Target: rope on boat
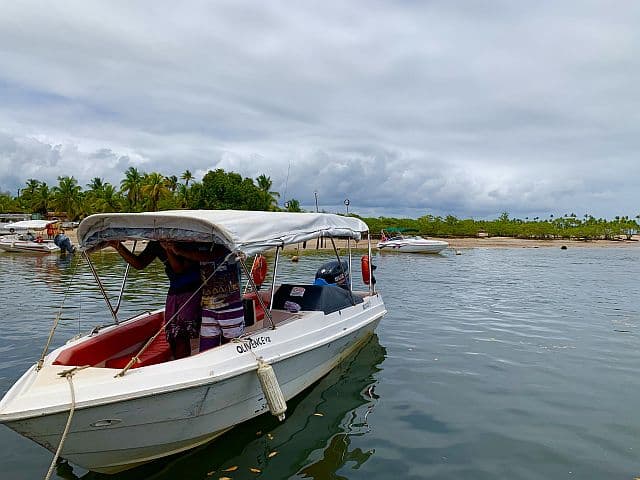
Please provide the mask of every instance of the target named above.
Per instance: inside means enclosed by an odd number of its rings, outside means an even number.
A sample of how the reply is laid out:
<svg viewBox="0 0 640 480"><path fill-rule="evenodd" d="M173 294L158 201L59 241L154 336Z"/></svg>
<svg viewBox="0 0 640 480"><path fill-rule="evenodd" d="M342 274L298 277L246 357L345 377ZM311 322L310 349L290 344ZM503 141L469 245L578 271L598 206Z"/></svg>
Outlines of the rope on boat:
<svg viewBox="0 0 640 480"><path fill-rule="evenodd" d="M177 310L169 320L164 323L161 327L141 348L130 360L124 368L113 377L115 378L124 376L131 367L136 363L140 362L139 358L153 342L158 336L161 333L165 330L166 326L170 324L186 306L202 289L208 282L227 261L237 253L230 252L224 259L193 293Z"/></svg>
<svg viewBox="0 0 640 480"><path fill-rule="evenodd" d="M68 283L62 302L54 320L54 322L50 332L41 356L37 363L36 371L39 371L42 367L48 350L54 334L57 327L62 316L63 308L68 296L76 274L79 261L78 257L74 255L74 261L72 274Z"/></svg>
<svg viewBox="0 0 640 480"><path fill-rule="evenodd" d="M64 429L58 446L44 480L49 480L51 476L62 449L70 428L71 423L75 410L76 403L75 392L72 378L74 374L81 370L89 367L89 365L78 367L74 367L59 373L58 375L67 379L70 389L71 401L69 415Z"/></svg>
<svg viewBox="0 0 640 480"><path fill-rule="evenodd" d="M252 272L256 264L259 254L256 254L253 259L252 264L251 270ZM249 288L251 282L247 281L243 293L245 293L246 294ZM244 270L246 271L247 270L243 268L243 270Z"/></svg>

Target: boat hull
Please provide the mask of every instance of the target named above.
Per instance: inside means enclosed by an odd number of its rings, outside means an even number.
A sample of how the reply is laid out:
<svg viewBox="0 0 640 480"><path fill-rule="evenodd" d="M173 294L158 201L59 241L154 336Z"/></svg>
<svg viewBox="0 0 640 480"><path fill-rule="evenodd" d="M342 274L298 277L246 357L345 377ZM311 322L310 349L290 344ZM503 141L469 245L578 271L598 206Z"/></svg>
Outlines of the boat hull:
<svg viewBox="0 0 640 480"><path fill-rule="evenodd" d="M0 249L7 252L26 253L48 254L51 253L59 252L60 248L51 242L44 242L40 243L36 242L17 240L13 241L4 238L0 240Z"/></svg>
<svg viewBox="0 0 640 480"><path fill-rule="evenodd" d="M185 388L77 409L74 414L61 456L74 463L98 472L114 473L154 459L189 449L209 441L224 433L235 425L267 412L268 407L254 368L240 374L217 380L214 375L211 382ZM269 361L273 367L284 395L287 400L302 392L338 365L341 361L363 345L373 332L386 310L381 302L369 311L361 310L345 323L343 336L329 335L330 341L315 343L294 354L290 353ZM5 422L9 427L52 451L56 450L68 418L68 411ZM251 350L243 355L256 357ZM273 341L277 343L277 335L272 333ZM243 347L230 345L237 350ZM262 353L256 349L256 355Z"/></svg>

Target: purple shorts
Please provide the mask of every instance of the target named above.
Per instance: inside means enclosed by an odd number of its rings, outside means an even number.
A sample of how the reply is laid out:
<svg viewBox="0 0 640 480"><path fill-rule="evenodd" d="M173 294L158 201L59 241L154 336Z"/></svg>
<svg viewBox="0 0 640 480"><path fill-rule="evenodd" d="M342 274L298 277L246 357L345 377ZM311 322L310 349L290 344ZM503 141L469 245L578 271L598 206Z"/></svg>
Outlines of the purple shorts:
<svg viewBox="0 0 640 480"><path fill-rule="evenodd" d="M201 290L195 294L191 291L180 293L175 293L170 290L166 297L165 316L165 322L167 322L180 310L177 315L165 328L167 340L172 346L175 342L175 339L180 338L189 339L194 338L198 338L200 334L201 314ZM183 304L186 305L180 309ZM194 296L189 300L192 295Z"/></svg>

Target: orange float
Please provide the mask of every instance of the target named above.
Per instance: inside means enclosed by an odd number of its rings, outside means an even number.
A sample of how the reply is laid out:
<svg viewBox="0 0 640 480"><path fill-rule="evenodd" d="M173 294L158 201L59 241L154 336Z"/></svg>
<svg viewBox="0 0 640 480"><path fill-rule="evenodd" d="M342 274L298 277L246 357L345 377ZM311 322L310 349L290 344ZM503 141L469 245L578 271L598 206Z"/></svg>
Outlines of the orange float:
<svg viewBox="0 0 640 480"><path fill-rule="evenodd" d="M268 265L266 259L263 255L257 255L253 263L251 270L251 275L254 282L258 287L263 284L267 274Z"/></svg>
<svg viewBox="0 0 640 480"><path fill-rule="evenodd" d="M368 255L363 255L361 258L361 266L362 276L363 282L367 285L369 285L371 276L370 275L370 263Z"/></svg>

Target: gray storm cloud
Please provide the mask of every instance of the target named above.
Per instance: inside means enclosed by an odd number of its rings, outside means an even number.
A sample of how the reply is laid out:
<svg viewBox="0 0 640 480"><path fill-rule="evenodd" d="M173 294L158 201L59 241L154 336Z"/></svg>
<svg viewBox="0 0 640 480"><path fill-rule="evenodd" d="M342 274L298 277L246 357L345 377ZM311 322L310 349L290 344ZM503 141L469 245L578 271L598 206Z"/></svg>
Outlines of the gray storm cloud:
<svg viewBox="0 0 640 480"><path fill-rule="evenodd" d="M489 216L505 211L524 216L588 212L598 216L635 215L639 212L635 190L640 174L634 155L639 148L637 91L640 5L634 3L576 2L521 4L500 1L471 5L467 2L320 2L303 4L230 2L175 4L156 2L75 3L15 2L4 6L0 30L0 190L16 190L30 177L56 184L57 175L74 175L82 186L96 175L117 184L128 166L177 176L187 168L200 176L213 167L236 171L246 176L269 175L280 192L312 207L316 190L324 208L341 211L343 198L350 198L353 210L363 214Z"/></svg>

